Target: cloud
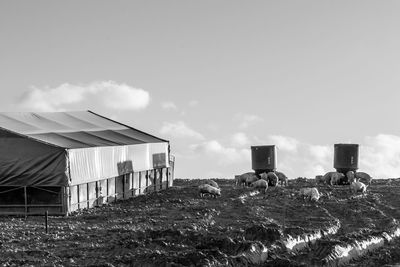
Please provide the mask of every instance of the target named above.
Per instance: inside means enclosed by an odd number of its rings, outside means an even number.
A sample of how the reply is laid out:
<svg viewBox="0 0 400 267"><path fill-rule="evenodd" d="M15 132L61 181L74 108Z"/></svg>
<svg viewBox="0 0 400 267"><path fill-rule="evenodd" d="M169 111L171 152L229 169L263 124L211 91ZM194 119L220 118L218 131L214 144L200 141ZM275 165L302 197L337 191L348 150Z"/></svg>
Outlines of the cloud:
<svg viewBox="0 0 400 267"><path fill-rule="evenodd" d="M326 163L331 160L333 153L334 153L333 146L321 145L307 145L310 155L313 160L318 163Z"/></svg>
<svg viewBox="0 0 400 267"><path fill-rule="evenodd" d="M317 175L324 175L329 169L325 168L327 167L322 165L308 164L310 165L306 165L307 167L302 174L302 176L312 178L316 176ZM330 171L332 171L331 169Z"/></svg>
<svg viewBox="0 0 400 267"><path fill-rule="evenodd" d="M60 111L68 109L82 109L107 107L114 110L138 110L146 108L150 101L150 96L148 92L142 89L132 87L126 84L119 84L113 81L100 81L82 85L75 85L67 83L62 84L54 88L40 88L33 86L26 92L20 96L18 104L21 108L30 110L41 111Z"/></svg>
<svg viewBox="0 0 400 267"><path fill-rule="evenodd" d="M371 137L370 136L365 138L365 145L360 145L359 158L359 163L360 171L364 171L371 174L375 178L396 178L400 177L400 136L384 134L379 134L379 135Z"/></svg>
<svg viewBox="0 0 400 267"><path fill-rule="evenodd" d="M250 127L250 126L263 121L263 119L256 115L239 113L234 116L234 120L238 122L238 127L242 129L244 129Z"/></svg>
<svg viewBox="0 0 400 267"><path fill-rule="evenodd" d="M231 136L231 140L232 146L236 147L240 147L249 146L251 143L250 139L248 137L245 133L241 132L237 132Z"/></svg>
<svg viewBox="0 0 400 267"><path fill-rule="evenodd" d="M270 140L271 144L275 144L278 148L279 150L283 150L293 152L297 151L298 145L299 145L299 141L294 138L285 136L277 135L272 135L267 138Z"/></svg>
<svg viewBox="0 0 400 267"><path fill-rule="evenodd" d="M178 107L174 104L176 103L170 102L163 102L161 105L162 108L168 110L178 110Z"/></svg>
<svg viewBox="0 0 400 267"><path fill-rule="evenodd" d="M194 107L198 105L200 103L196 100L192 100L187 104L191 107Z"/></svg>
<svg viewBox="0 0 400 267"><path fill-rule="evenodd" d="M161 134L166 135L167 135L178 138L192 138L200 140L204 139L203 135L187 126L183 121L180 121L176 122L164 122L162 127L160 131Z"/></svg>
<svg viewBox="0 0 400 267"><path fill-rule="evenodd" d="M250 161L250 149L242 149L238 148L226 147L216 140L211 140L198 144L192 145L191 148L193 151L204 154L215 159L218 164L225 165L246 162Z"/></svg>

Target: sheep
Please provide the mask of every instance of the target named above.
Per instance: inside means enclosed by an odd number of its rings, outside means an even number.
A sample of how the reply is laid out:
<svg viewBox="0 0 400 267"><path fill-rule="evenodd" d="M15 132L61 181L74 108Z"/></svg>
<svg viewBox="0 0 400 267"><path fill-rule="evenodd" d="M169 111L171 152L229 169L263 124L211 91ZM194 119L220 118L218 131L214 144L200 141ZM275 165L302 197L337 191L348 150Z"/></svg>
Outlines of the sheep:
<svg viewBox="0 0 400 267"><path fill-rule="evenodd" d="M323 182L326 184L330 184L331 179L331 175L336 172L327 172L322 178Z"/></svg>
<svg viewBox="0 0 400 267"><path fill-rule="evenodd" d="M335 172L331 174L330 184L333 185L337 185L341 183L341 180L346 176L343 173Z"/></svg>
<svg viewBox="0 0 400 267"><path fill-rule="evenodd" d="M350 190L354 193L361 192L361 193L365 193L367 188L367 187L364 183L360 182L357 180L356 180L352 182L350 186Z"/></svg>
<svg viewBox="0 0 400 267"><path fill-rule="evenodd" d="M268 188L268 182L262 179L255 181L249 186L256 188L254 189L258 189L260 193L263 192L265 194Z"/></svg>
<svg viewBox="0 0 400 267"><path fill-rule="evenodd" d="M235 175L235 185L238 186L244 186L246 182L246 176L240 175Z"/></svg>
<svg viewBox="0 0 400 267"><path fill-rule="evenodd" d="M214 187L219 188L219 185L213 180L208 180L203 183L210 185Z"/></svg>
<svg viewBox="0 0 400 267"><path fill-rule="evenodd" d="M364 183L368 185L370 185L372 180L372 177L368 174L364 172L355 172L354 175L356 179L358 179Z"/></svg>
<svg viewBox="0 0 400 267"><path fill-rule="evenodd" d="M236 186L246 186L247 184L247 179L248 177L250 182L251 178L249 177L255 177L257 180L258 178L254 172L249 172L240 175L236 175L235 178L235 182Z"/></svg>
<svg viewBox="0 0 400 267"><path fill-rule="evenodd" d="M355 175L353 171L348 171L346 174L346 176L348 180L348 181L350 184L354 181L355 177Z"/></svg>
<svg viewBox="0 0 400 267"><path fill-rule="evenodd" d="M267 173L268 181L268 185L271 186L277 186L279 179L277 175L273 172L269 172Z"/></svg>
<svg viewBox="0 0 400 267"><path fill-rule="evenodd" d="M252 185L250 184L256 181L260 179L256 176L256 174L253 175L250 175L246 177L246 185L248 186Z"/></svg>
<svg viewBox="0 0 400 267"><path fill-rule="evenodd" d="M344 177L344 174L336 172L327 172L322 178L325 183L331 185L338 184L343 177Z"/></svg>
<svg viewBox="0 0 400 267"><path fill-rule="evenodd" d="M313 201L318 201L321 195L319 193L317 188L313 187L314 188L301 188L299 192L301 197L302 195L303 197L304 198L308 198Z"/></svg>
<svg viewBox="0 0 400 267"><path fill-rule="evenodd" d="M278 183L279 178L278 177L274 172L270 172L266 173L264 172L260 174L261 179L265 180L266 181L267 181L269 186L276 186Z"/></svg>
<svg viewBox="0 0 400 267"><path fill-rule="evenodd" d="M260 175L260 179L264 180L268 182L268 177L267 173L264 172L259 174Z"/></svg>
<svg viewBox="0 0 400 267"><path fill-rule="evenodd" d="M285 186L289 185L288 184L288 178L284 173L277 171L275 171L275 173L277 176L279 180L280 185Z"/></svg>
<svg viewBox="0 0 400 267"><path fill-rule="evenodd" d="M221 190L218 188L212 186L208 184L202 184L198 187L199 189L199 193L200 197L202 197L206 194L211 195L211 197L214 197L221 196Z"/></svg>

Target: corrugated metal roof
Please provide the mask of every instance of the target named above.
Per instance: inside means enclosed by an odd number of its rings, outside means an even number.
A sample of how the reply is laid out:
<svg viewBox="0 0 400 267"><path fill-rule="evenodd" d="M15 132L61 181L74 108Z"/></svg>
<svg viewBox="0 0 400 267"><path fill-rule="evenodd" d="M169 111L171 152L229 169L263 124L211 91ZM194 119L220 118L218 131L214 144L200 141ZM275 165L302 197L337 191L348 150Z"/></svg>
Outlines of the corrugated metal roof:
<svg viewBox="0 0 400 267"><path fill-rule="evenodd" d="M97 114L91 111L73 111L69 112L0 112L0 128L52 145L65 148L79 148L105 146L129 145L136 144L149 143L168 142L168 141L154 136L117 122Z"/></svg>

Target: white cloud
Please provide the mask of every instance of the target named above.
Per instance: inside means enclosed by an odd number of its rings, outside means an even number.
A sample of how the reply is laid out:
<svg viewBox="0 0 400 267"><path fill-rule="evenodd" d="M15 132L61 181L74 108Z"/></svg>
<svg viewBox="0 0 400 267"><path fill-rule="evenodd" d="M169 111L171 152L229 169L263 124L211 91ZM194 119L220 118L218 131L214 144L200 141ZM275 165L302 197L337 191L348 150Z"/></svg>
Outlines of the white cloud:
<svg viewBox="0 0 400 267"><path fill-rule="evenodd" d="M259 123L260 123L264 120L262 118L256 115L252 114L245 114L239 113L234 116L234 120L238 122L238 127L242 129L248 128L250 126Z"/></svg>
<svg viewBox="0 0 400 267"><path fill-rule="evenodd" d="M174 123L168 122L164 122L162 127L160 131L161 134L166 135L167 135L179 138L192 138L200 140L204 139L203 135L187 126L183 121L179 121Z"/></svg>
<svg viewBox="0 0 400 267"><path fill-rule="evenodd" d="M168 110L178 110L178 108L175 103L171 102L167 101L169 102L163 102L161 105L162 108Z"/></svg>
<svg viewBox="0 0 400 267"><path fill-rule="evenodd" d="M192 100L188 103L190 107L194 107L198 105L200 103L196 100Z"/></svg>
<svg viewBox="0 0 400 267"><path fill-rule="evenodd" d="M238 163L246 162L250 161L250 149L243 149L228 147L224 147L221 143L216 140L211 140L198 144L192 145L191 147L194 151L205 154L209 157L214 157L217 163L222 165L226 165Z"/></svg>
<svg viewBox="0 0 400 267"><path fill-rule="evenodd" d="M250 140L245 133L241 132L237 132L231 136L231 140L232 146L237 147L251 146L250 145L251 141Z"/></svg>
<svg viewBox="0 0 400 267"><path fill-rule="evenodd" d="M132 87L126 84L119 84L113 81L101 81L83 85L75 85L67 83L62 84L54 88L44 88L32 87L20 97L19 106L24 109L40 111L59 111L69 109L86 109L100 107L105 107L116 110L137 110L142 109L148 106L150 100L150 96L148 92L142 89Z"/></svg>
<svg viewBox="0 0 400 267"><path fill-rule="evenodd" d="M271 144L275 144L278 148L279 150L283 150L293 152L297 151L298 145L299 145L299 141L294 138L285 136L277 135L270 135L268 139L270 140Z"/></svg>
<svg viewBox="0 0 400 267"><path fill-rule="evenodd" d="M400 136L390 135L384 134L380 134L373 137L365 137L365 145L360 145L359 162L360 171L364 171L371 174L375 178L386 178L390 177L392 178L396 178L400 177Z"/></svg>
<svg viewBox="0 0 400 267"><path fill-rule="evenodd" d="M310 164L305 166L307 166L307 169L304 170L303 175L304 177L313 178L317 175L323 175L327 172L332 170L326 168L325 166L317 164L318 165Z"/></svg>
<svg viewBox="0 0 400 267"><path fill-rule="evenodd" d="M308 145L308 149L312 159L319 163L325 163L331 159L334 152L333 147L334 146L320 145Z"/></svg>

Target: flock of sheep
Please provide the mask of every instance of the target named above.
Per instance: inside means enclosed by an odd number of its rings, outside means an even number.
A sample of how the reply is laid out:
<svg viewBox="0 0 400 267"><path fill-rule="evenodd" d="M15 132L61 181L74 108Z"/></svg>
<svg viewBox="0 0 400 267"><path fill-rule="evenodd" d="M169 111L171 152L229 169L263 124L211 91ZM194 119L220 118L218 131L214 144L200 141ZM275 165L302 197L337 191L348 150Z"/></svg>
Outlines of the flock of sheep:
<svg viewBox="0 0 400 267"><path fill-rule="evenodd" d="M317 183L323 183L331 185L350 185L350 188L353 193L360 192L365 193L368 186L371 184L372 178L370 175L364 172L360 172L348 171L345 176L343 173L335 172L329 172L322 176L317 176Z"/></svg>
<svg viewBox="0 0 400 267"><path fill-rule="evenodd" d="M261 173L258 177L254 172L250 172L235 176L235 182L237 186L246 186L255 188L261 192L266 193L268 186L275 186L279 185L284 186L288 185L288 179L286 175L280 172L276 171L275 172ZM199 186L199 193L201 197L208 195L212 197L216 197L221 195L221 191L218 185L214 180L208 180Z"/></svg>
<svg viewBox="0 0 400 267"><path fill-rule="evenodd" d="M317 184L340 185L350 185L350 190L354 193L360 192L365 193L367 188L371 183L372 177L368 174L364 172L357 172L349 171L345 174L337 172L329 172L322 176L323 175L316 176L316 180ZM251 187L258 190L262 193L266 193L269 186L288 186L288 179L286 175L281 172L275 171L273 172L265 172L258 174L252 172L248 172L241 175L236 175L235 180L236 186L244 186ZM199 193L201 197L208 195L212 197L221 196L221 190L216 182L212 180L208 180L199 186ZM307 198L313 201L318 201L321 196L316 187L306 187L299 190L300 197Z"/></svg>

